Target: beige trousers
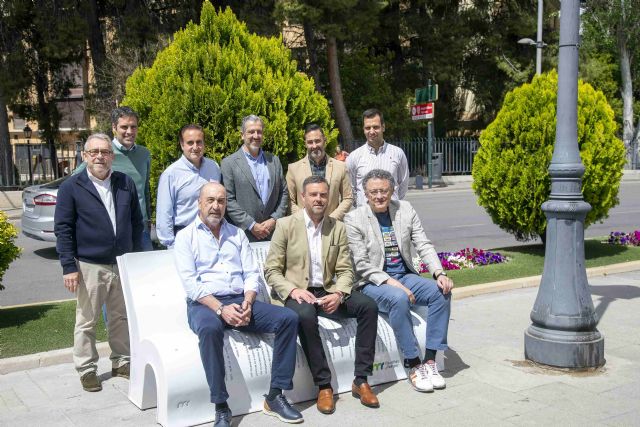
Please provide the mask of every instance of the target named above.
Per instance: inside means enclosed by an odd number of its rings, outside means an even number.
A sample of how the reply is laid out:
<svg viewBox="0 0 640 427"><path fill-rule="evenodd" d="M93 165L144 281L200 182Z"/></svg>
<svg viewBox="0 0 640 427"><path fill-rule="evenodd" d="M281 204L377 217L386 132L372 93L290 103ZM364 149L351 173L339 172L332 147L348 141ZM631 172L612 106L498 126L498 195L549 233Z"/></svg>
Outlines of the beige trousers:
<svg viewBox="0 0 640 427"><path fill-rule="evenodd" d="M128 325L124 297L116 264L94 264L78 261L79 279L77 294L76 322L74 333L74 345L73 356L76 369L82 375L90 371L96 371L99 357L96 347L96 325L102 313L102 305L106 303L108 339L111 350L112 367L117 368L129 362L130 354Z"/></svg>

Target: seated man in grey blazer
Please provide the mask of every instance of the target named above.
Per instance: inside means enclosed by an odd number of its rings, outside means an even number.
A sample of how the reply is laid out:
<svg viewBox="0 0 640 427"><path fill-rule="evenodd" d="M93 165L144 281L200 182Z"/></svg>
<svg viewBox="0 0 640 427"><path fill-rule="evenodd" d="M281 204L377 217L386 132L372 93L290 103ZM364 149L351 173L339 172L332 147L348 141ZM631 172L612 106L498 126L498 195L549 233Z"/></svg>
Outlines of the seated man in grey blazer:
<svg viewBox="0 0 640 427"><path fill-rule="evenodd" d="M264 124L260 116L250 115L243 118L241 128L241 135L243 143L239 150L222 160L221 167L223 183L227 193L227 219L234 225L244 230L250 242L270 240L276 224L276 220L286 215L288 204L288 192L279 158L271 153L262 151Z"/></svg>
<svg viewBox="0 0 640 427"><path fill-rule="evenodd" d="M447 335L450 312L450 299L453 282L446 276L433 246L427 238L417 214L409 202L391 200L394 187L394 178L388 171L374 168L364 176L363 183L367 203L348 213L344 218L358 286L361 292L375 300L381 313L386 313L404 357L405 367L409 369L409 381L415 390L425 392L445 388L445 381L438 371L435 361L436 351L447 349ZM425 356L420 359L418 342L413 332L410 309L413 304L428 306L428 312ZM412 264L411 251L412 244L420 258L427 264L435 280L424 278L419 275Z"/></svg>

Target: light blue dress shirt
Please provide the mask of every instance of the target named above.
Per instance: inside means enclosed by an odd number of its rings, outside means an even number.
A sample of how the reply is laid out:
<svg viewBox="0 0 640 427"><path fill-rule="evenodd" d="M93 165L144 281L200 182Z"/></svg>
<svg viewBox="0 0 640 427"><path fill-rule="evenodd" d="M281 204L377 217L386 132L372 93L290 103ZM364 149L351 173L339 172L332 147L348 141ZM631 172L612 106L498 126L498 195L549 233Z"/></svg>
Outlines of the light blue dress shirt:
<svg viewBox="0 0 640 427"><path fill-rule="evenodd" d="M203 157L200 169L197 168L188 160L183 155L166 169L161 175L158 186L156 213L156 231L160 243L168 247L172 247L175 239L174 226L185 226L191 223L198 214L198 198L201 187L208 182L221 182L221 173L218 164L213 160Z"/></svg>
<svg viewBox="0 0 640 427"><path fill-rule="evenodd" d="M174 250L174 257L177 270L188 298L192 300L197 300L209 295L217 296L234 295L249 291L258 291L262 280L258 264L253 257L248 239L243 231L223 220L220 233L220 240L216 239L208 227L197 215L196 219L176 236Z"/></svg>
<svg viewBox="0 0 640 427"><path fill-rule="evenodd" d="M255 158L249 153L243 150L253 177L259 192L263 205L266 205L269 198L270 177L263 151L261 149L257 158Z"/></svg>

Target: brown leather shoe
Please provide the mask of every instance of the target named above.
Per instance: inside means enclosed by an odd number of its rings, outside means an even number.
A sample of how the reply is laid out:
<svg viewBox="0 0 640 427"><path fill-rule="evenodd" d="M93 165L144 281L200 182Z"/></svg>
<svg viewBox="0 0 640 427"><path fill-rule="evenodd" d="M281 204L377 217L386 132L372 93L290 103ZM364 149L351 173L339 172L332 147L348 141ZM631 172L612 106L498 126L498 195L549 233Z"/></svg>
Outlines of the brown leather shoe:
<svg viewBox="0 0 640 427"><path fill-rule="evenodd" d="M368 383L365 382L358 387L352 382L352 396L360 399L361 403L365 406L373 408L377 408L380 406L377 398L375 394Z"/></svg>
<svg viewBox="0 0 640 427"><path fill-rule="evenodd" d="M317 400L317 408L321 413L326 414L330 414L334 413L335 409L335 404L333 394L333 390L330 388L326 389L319 390Z"/></svg>

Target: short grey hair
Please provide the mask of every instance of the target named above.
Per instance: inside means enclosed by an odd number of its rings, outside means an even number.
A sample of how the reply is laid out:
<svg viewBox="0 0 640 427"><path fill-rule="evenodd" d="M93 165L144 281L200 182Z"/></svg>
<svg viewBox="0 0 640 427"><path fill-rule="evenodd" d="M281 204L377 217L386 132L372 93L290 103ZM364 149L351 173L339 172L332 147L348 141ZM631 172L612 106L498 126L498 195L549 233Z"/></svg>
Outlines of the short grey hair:
<svg viewBox="0 0 640 427"><path fill-rule="evenodd" d="M246 124L249 122L258 122L261 124L263 131L264 129L264 121L259 116L251 114L251 115L246 116L242 119L241 128L241 132L244 133L246 129Z"/></svg>
<svg viewBox="0 0 640 427"><path fill-rule="evenodd" d="M389 182L392 189L395 188L395 180L391 173L385 170L381 169L373 169L364 176L362 185L364 190L366 191L366 187L369 180L374 179L379 179L386 180Z"/></svg>
<svg viewBox="0 0 640 427"><path fill-rule="evenodd" d="M109 136L103 133L94 133L89 136L85 142L84 147L85 152L89 143L92 139L100 139L104 141L106 141L110 146L112 141Z"/></svg>

